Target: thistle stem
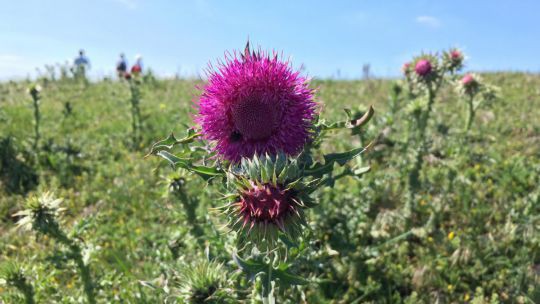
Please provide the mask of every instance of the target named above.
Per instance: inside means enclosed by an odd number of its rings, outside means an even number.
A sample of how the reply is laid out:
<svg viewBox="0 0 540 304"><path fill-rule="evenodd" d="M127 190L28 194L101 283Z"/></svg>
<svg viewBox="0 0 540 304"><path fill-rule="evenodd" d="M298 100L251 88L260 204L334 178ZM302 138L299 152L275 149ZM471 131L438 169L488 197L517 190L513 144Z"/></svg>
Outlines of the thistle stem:
<svg viewBox="0 0 540 304"><path fill-rule="evenodd" d="M24 280L25 281L19 282L14 286L24 295L24 296L26 304L33 304L35 303L34 298L34 291L32 285L31 285Z"/></svg>
<svg viewBox="0 0 540 304"><path fill-rule="evenodd" d="M468 114L465 127L465 134L467 135L469 132L473 122L474 121L475 111L474 105L473 98L471 95L467 101L468 109Z"/></svg>
<svg viewBox="0 0 540 304"><path fill-rule="evenodd" d="M66 236L64 232L59 229L55 229L51 234L58 242L68 247L71 253L71 258L75 263L82 281L84 290L88 303L92 304L96 303L93 283L89 266L85 264L82 255L82 250L78 244L73 240Z"/></svg>
<svg viewBox="0 0 540 304"><path fill-rule="evenodd" d="M40 96L34 95L32 96L33 100L34 118L34 140L33 147L34 151L37 151L38 146L40 138L40 133L39 128L40 122L39 97Z"/></svg>
<svg viewBox="0 0 540 304"><path fill-rule="evenodd" d="M443 80L439 80L435 87L429 85L428 90L428 100L427 109L421 113L417 121L418 136L417 141L418 147L415 152L414 163L408 177L408 196L405 208L405 214L407 217L411 216L414 211L414 202L415 196L421 185L420 178L420 174L423 164L423 159L428 149L427 145L426 132L430 116L436 96L436 94Z"/></svg>
<svg viewBox="0 0 540 304"><path fill-rule="evenodd" d="M183 188L179 188L174 191L175 196L179 199L183 206L185 210L186 218L189 224L190 230L194 237L198 240L201 245L204 245L204 241L200 238L204 233L203 229L202 229L197 221L196 209L197 205L196 203L189 199L188 195L186 193Z"/></svg>
<svg viewBox="0 0 540 304"><path fill-rule="evenodd" d="M139 146L141 139L140 128L141 130L141 117L139 104L140 102L140 92L138 87L136 83L133 82L136 80L129 80L129 83L131 96L130 100L131 104L132 128L132 135L133 145L136 150Z"/></svg>

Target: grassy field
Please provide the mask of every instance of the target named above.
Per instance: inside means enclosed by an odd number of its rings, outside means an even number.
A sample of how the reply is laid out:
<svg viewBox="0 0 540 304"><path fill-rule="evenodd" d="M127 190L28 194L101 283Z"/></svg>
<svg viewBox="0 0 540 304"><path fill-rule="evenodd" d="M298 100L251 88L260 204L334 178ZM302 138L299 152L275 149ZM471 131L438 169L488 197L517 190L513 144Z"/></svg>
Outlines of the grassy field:
<svg viewBox="0 0 540 304"><path fill-rule="evenodd" d="M323 152L343 151L360 145L360 141L376 140L375 147L360 160L371 165L371 171L360 179L346 177L318 193L319 205L307 214L311 230L307 249L299 250L291 271L310 280L310 284L291 288L277 295L277 303L540 303L540 76L520 73L483 74L486 80L500 87L500 95L491 106L479 109L470 136L463 138L464 107L450 88L444 89L434 106L434 116L428 128L430 147L421 175L423 186L411 224L403 216L407 175L405 162L411 155L401 147L409 134L410 117L406 115L407 102L403 92L392 110L389 103L396 81L375 79L360 81L315 80L312 85L318 88L317 99L323 106L322 118L332 121L345 118L344 109L361 110L373 104L376 114L361 137L340 130L332 135L322 147ZM72 261L66 260L64 249L51 239L15 228L14 213L24 208L25 197L48 190L63 199L62 227L85 244L85 257L96 285L97 303L146 303L177 302L178 287L185 283L185 266L200 263L209 257L223 266L224 279L219 288L231 288L230 294L240 302L257 302L248 279L231 260L233 235L221 233L219 216L208 212L208 208L220 206L218 189L206 186L204 181L181 170L175 172L163 161L155 157L144 158L153 143L173 132L181 137L191 122L200 82L188 80L155 80L148 78L141 86L142 140L136 150L131 144L130 89L125 81L100 81L87 86L70 80L42 82L40 141L38 149L31 149L34 133L32 100L26 91L29 82L0 83L0 262L16 261L33 287L37 303L75 303L84 301L83 288ZM168 190L175 179L196 205L195 214L190 214L186 205ZM0 299L6 303L22 302L22 293L4 283L0 288Z"/></svg>

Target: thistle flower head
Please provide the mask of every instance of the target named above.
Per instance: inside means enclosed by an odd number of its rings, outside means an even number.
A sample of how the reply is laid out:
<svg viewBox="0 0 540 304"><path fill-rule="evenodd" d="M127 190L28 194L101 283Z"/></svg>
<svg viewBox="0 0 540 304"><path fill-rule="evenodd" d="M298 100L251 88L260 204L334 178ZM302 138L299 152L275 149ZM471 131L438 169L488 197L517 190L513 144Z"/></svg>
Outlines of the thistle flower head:
<svg viewBox="0 0 540 304"><path fill-rule="evenodd" d="M442 58L443 64L445 69L451 72L455 72L462 69L463 68L464 56L462 52L458 49L454 48L444 52L442 56Z"/></svg>
<svg viewBox="0 0 540 304"><path fill-rule="evenodd" d="M28 94L30 94L34 100L39 99L40 95L40 94L42 90L41 86L38 84L33 84L29 86L27 90Z"/></svg>
<svg viewBox="0 0 540 304"><path fill-rule="evenodd" d="M470 74L466 74L461 80L462 85L465 86L471 86L475 81L474 77Z"/></svg>
<svg viewBox="0 0 540 304"><path fill-rule="evenodd" d="M27 230L34 230L38 232L46 234L51 233L57 233L59 230L58 217L66 208L60 208L61 199L55 199L53 195L49 192L46 192L39 196L34 196L29 198L26 204L27 209L16 213L12 216L17 217L21 217L17 223L17 227Z"/></svg>
<svg viewBox="0 0 540 304"><path fill-rule="evenodd" d="M408 76L409 75L411 71L410 70L410 64L411 66L410 62L407 62L402 65L402 73L406 76Z"/></svg>
<svg viewBox="0 0 540 304"><path fill-rule="evenodd" d="M450 58L455 61L461 60L463 59L463 55L462 54L459 50L455 49L450 52Z"/></svg>
<svg viewBox="0 0 540 304"><path fill-rule="evenodd" d="M422 54L422 55L415 57L411 62L409 70L411 70L409 81L411 81L422 86L424 85L428 85L433 82L434 82L442 77L442 72L438 56L430 54Z"/></svg>
<svg viewBox="0 0 540 304"><path fill-rule="evenodd" d="M260 50L255 52L250 51L248 44L244 53L239 56L235 53L232 57L226 57L225 62L221 63L217 71L209 71L208 83L204 88L198 104L199 112L195 120L202 128L202 132L205 138L215 143L214 149L220 157L237 163L243 157L251 157L257 154L274 154L282 152L288 155L294 155L300 152L305 144L310 140L312 123L315 117L314 91L309 88L308 80L292 69L289 63L280 59L275 52L271 55Z"/></svg>
<svg viewBox="0 0 540 304"><path fill-rule="evenodd" d="M481 80L480 76L471 73L467 73L461 78L457 84L457 90L459 94L464 95L471 97L475 96L485 87L481 84Z"/></svg>
<svg viewBox="0 0 540 304"><path fill-rule="evenodd" d="M228 176L229 184L233 189L233 193L229 197L230 201L226 206L222 207L228 216L228 227L238 233L238 241L241 246L256 247L262 252L271 250L276 247L278 236L282 235L293 240L301 236L304 229L307 225L305 220L304 209L309 208L316 205L309 195L315 188L316 181L304 182L301 176L301 172L296 160L288 160L285 155L280 154L274 157L267 156L255 157L251 160L243 159L242 164L231 171Z"/></svg>
<svg viewBox="0 0 540 304"><path fill-rule="evenodd" d="M425 59L419 59L415 65L415 71L418 76L424 77L431 73L433 68L431 63L429 60Z"/></svg>
<svg viewBox="0 0 540 304"><path fill-rule="evenodd" d="M179 297L183 302L181 303L202 304L235 303L231 288L227 288L228 284L227 272L224 270L223 265L215 262L204 261L188 266L184 266L181 270L178 280Z"/></svg>

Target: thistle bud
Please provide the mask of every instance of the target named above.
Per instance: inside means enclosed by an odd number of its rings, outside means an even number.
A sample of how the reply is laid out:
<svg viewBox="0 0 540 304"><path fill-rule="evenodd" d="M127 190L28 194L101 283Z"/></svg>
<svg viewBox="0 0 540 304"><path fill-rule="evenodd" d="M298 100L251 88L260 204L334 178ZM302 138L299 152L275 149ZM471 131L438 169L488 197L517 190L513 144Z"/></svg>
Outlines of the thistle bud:
<svg viewBox="0 0 540 304"><path fill-rule="evenodd" d="M402 73L406 76L408 76L410 73L410 62L407 62L402 65Z"/></svg>
<svg viewBox="0 0 540 304"><path fill-rule="evenodd" d="M41 86L38 84L33 84L28 87L27 91L32 97L35 100L39 99L41 90L42 90Z"/></svg>
<svg viewBox="0 0 540 304"><path fill-rule="evenodd" d="M416 63L415 67L415 71L418 76L425 77L432 72L433 67L430 61L426 59L421 59Z"/></svg>
<svg viewBox="0 0 540 304"><path fill-rule="evenodd" d="M25 276L24 271L20 266L15 263L11 262L4 262L0 267L0 283L13 287L17 288L20 292L24 294L27 303L34 303L34 291L32 285L28 281L27 277Z"/></svg>
<svg viewBox="0 0 540 304"><path fill-rule="evenodd" d="M476 80L474 78L471 74L466 74L461 80L462 85L467 87L468 86L472 85Z"/></svg>
<svg viewBox="0 0 540 304"><path fill-rule="evenodd" d="M462 69L463 68L464 56L462 52L460 50L456 49L452 49L449 51L444 52L442 57L443 61L444 68L448 71L453 72L455 72Z"/></svg>
<svg viewBox="0 0 540 304"><path fill-rule="evenodd" d="M205 261L199 262L193 265L182 267L181 272L178 278L177 286L179 291L179 297L183 303L197 304L200 303L216 304L221 303L237 303L234 298L232 289L227 287L231 284L228 280L229 276L221 264Z"/></svg>
<svg viewBox="0 0 540 304"><path fill-rule="evenodd" d="M304 182L296 160L288 160L283 154L275 157L264 156L260 157L255 157L251 160L243 158L241 166L228 173L229 184L233 189L230 202L223 208L228 216L228 227L238 233L239 248L245 247L257 247L261 252L273 250L277 245L278 234L282 234L288 238L293 239L300 237L307 224L305 220L304 209L309 208L315 205L309 194L314 191L314 182Z"/></svg>
<svg viewBox="0 0 540 304"><path fill-rule="evenodd" d="M14 214L13 217L20 217L17 223L17 227L27 230L33 230L40 233L56 236L61 232L57 218L65 209L60 207L62 200L60 199L55 199L51 193L47 192L39 196L32 196L27 202L26 207L27 209Z"/></svg>

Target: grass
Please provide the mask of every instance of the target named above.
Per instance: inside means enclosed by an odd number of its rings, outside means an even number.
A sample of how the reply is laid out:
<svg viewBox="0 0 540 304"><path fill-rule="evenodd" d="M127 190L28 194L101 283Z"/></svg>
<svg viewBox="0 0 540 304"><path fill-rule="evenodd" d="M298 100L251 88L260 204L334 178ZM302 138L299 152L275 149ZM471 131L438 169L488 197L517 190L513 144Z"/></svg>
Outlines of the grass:
<svg viewBox="0 0 540 304"><path fill-rule="evenodd" d="M539 303L540 297L540 76L520 73L496 73L482 76L501 88L501 97L489 108L480 110L474 123L471 137L465 141L459 134L464 122L464 105L448 88L434 107L435 117L430 129L431 150L421 177L426 185L421 194L413 231L406 230L400 210L403 206L407 172L402 164L409 154L396 147L407 138L408 119L400 112L390 113L389 98L394 80L347 81L317 80L312 84L318 88L317 98L323 105L323 119L334 120L344 118L343 108L359 110L373 103L377 114L364 135L365 140L378 138L376 147L362 161L371 163L372 171L360 180L346 178L319 194L321 204L309 214L312 236L307 249L298 255L293 270L313 282L278 296L279 303L298 303L303 296L308 303L421 302L426 303L475 302ZM179 135L192 124L193 100L197 97L199 81L183 80L150 80L143 84L141 105L143 138L140 149L131 149L129 87L125 82L102 81L85 86L67 80L43 82L41 106L41 145L44 152L39 154L38 185L25 191L8 191L5 185L13 173L0 173L0 262L15 261L24 265L38 302L72 303L83 300L81 284L72 264L63 261L61 249L47 238L39 238L15 229L13 214L22 209L25 196L50 190L63 199L67 212L63 224L85 242L92 272L97 286L98 303L154 303L172 299L174 286L166 287L180 265L196 264L207 255L220 262L230 277L238 269L231 261L231 236L220 233L216 216L206 210L219 204L216 190L184 172L175 173L158 158L144 158L152 143L172 132ZM31 98L25 91L29 84L24 82L0 83L0 137L12 137L18 161L29 163L36 151L31 150L33 132ZM205 232L202 239L194 235L182 206L168 191L171 177L183 177L186 194L198 201L196 224ZM359 138L338 132L323 147L324 152L337 151L358 146ZM243 276L235 277L233 287L240 299L250 298L250 285ZM23 296L13 289L1 284L0 299L8 303L19 301ZM65 115L67 101L72 108L71 114ZM435 217L426 225L432 213Z"/></svg>

